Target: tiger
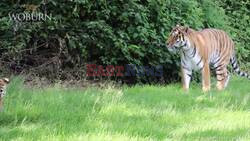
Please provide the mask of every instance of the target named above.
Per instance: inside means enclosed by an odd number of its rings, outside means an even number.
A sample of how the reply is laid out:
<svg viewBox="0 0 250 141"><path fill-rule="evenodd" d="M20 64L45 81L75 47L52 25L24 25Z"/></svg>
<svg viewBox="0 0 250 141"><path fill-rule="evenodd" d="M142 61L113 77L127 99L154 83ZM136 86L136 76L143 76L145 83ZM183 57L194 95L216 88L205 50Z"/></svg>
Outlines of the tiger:
<svg viewBox="0 0 250 141"><path fill-rule="evenodd" d="M185 91L188 91L193 71L200 71L202 76L202 91L205 92L210 91L211 88L210 71L215 71L217 81L216 86L218 90L223 90L227 87L230 77L229 72L227 68L228 64L231 63L233 70L239 75L246 78L250 79L250 74L241 71L237 62L236 55L234 47L235 46L233 41L225 31L219 29L209 28L197 31L191 28L184 26L176 25L172 30L167 40L166 46L169 52L176 53L180 54L181 62L181 66L182 86Z"/></svg>
<svg viewBox="0 0 250 141"><path fill-rule="evenodd" d="M6 88L8 83L10 82L8 78L2 78L4 79L0 79L0 112L2 110L3 104L3 99L6 93Z"/></svg>

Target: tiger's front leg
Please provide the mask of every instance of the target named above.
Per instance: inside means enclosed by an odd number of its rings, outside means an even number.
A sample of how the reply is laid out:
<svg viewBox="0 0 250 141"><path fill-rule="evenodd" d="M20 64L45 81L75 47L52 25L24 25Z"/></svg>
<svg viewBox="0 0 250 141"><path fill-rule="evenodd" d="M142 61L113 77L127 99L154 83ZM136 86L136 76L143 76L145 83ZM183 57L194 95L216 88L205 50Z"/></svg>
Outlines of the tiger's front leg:
<svg viewBox="0 0 250 141"><path fill-rule="evenodd" d="M2 110L3 102L0 94L0 113Z"/></svg>
<svg viewBox="0 0 250 141"><path fill-rule="evenodd" d="M202 88L203 92L205 92L209 91L211 87L210 82L210 72L209 63L205 62L204 65L204 67L202 69Z"/></svg>
<svg viewBox="0 0 250 141"><path fill-rule="evenodd" d="M189 69L183 67L181 68L182 72L182 83L184 91L188 91L190 83L192 76L192 71L193 70Z"/></svg>

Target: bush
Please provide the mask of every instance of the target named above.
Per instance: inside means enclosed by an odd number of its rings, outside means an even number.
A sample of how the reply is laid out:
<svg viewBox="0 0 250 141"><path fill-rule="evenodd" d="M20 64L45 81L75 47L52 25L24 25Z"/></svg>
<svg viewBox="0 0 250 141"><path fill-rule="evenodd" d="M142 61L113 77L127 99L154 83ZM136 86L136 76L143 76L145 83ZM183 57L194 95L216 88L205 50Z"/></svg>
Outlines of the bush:
<svg viewBox="0 0 250 141"><path fill-rule="evenodd" d="M214 1L206 0L201 1L199 0L174 0L131 0L125 1L119 0L113 1L99 0L101 1L83 0L62 1L56 0L49 0L43 5L39 0L32 4L37 5L36 12L46 12L52 14L53 19L44 22L24 23L18 24L9 20L8 12L21 12L27 10L23 5L29 6L32 1L25 1L22 3L4 0L0 5L0 14L4 16L0 17L1 59L2 65L9 68L13 71L19 73L23 71L32 72L36 74L48 76L52 78L62 73L69 75L68 70L77 77L81 74L84 66L89 63L93 63L101 65L122 65L126 64L147 65L163 65L164 69L164 78L165 82L179 79L178 74L179 63L178 56L170 54L166 49L165 45L166 39L172 27L179 23L186 25L198 30L207 27L221 28L227 31L233 38L237 46L238 56L242 64L250 61L249 54L250 49L248 41L250 37L249 16L249 12L248 8L250 3L233 2L225 0ZM136 78L136 80L146 81L150 81L154 78ZM240 9L234 10L235 7L241 7Z"/></svg>

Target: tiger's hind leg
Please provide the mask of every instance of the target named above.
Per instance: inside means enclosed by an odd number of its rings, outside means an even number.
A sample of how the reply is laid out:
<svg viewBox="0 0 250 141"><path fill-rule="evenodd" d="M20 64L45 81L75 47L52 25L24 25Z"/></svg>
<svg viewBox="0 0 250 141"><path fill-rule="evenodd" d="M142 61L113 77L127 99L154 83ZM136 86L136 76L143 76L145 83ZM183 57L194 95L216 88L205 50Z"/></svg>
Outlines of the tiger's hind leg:
<svg viewBox="0 0 250 141"><path fill-rule="evenodd" d="M216 84L218 90L223 90L227 87L230 77L229 73L228 72L226 67L221 67L223 68L218 68L216 71L217 82L217 86Z"/></svg>
<svg viewBox="0 0 250 141"><path fill-rule="evenodd" d="M224 86L225 89L228 85L230 79L230 75L228 71L227 74L226 80Z"/></svg>
<svg viewBox="0 0 250 141"><path fill-rule="evenodd" d="M2 110L3 102L1 96L0 99L0 113Z"/></svg>

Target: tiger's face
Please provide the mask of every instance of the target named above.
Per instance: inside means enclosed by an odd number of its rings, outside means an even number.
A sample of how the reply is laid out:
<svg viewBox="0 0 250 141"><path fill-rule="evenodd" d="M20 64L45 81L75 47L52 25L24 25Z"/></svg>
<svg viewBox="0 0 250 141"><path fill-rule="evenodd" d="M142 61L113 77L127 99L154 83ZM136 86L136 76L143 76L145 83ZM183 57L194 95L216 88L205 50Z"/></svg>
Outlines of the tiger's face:
<svg viewBox="0 0 250 141"><path fill-rule="evenodd" d="M188 38L186 36L188 28L186 27L181 26L177 25L177 26L173 28L168 38L167 43L167 47L169 51L175 53L182 49L185 49L187 45L188 41Z"/></svg>
<svg viewBox="0 0 250 141"><path fill-rule="evenodd" d="M2 78L4 79L0 79L0 111L1 109L3 104L3 100L2 102L4 95L5 97L6 92L6 88L8 83L9 83L9 79L7 78Z"/></svg>

